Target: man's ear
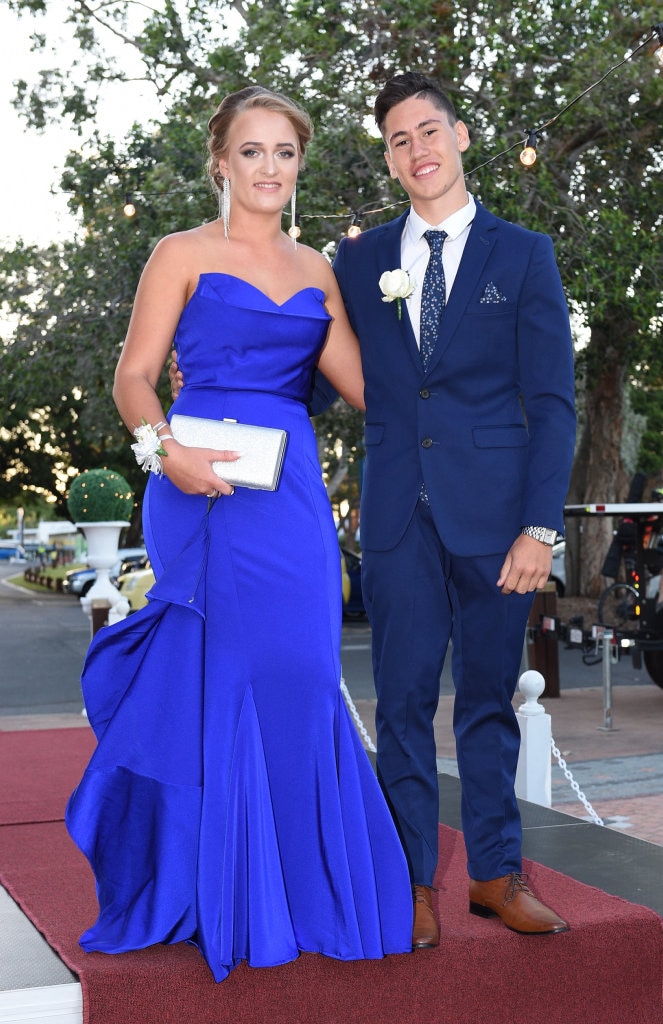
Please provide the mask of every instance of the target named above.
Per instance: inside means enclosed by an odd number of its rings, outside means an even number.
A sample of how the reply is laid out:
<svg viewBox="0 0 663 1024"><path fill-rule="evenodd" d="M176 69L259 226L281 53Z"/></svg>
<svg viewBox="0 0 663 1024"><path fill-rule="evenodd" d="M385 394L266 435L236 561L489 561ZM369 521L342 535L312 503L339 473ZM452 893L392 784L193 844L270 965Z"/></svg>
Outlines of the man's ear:
<svg viewBox="0 0 663 1024"><path fill-rule="evenodd" d="M394 179L399 178L395 169L391 160L389 152L385 150L384 155L389 170L390 176Z"/></svg>
<svg viewBox="0 0 663 1024"><path fill-rule="evenodd" d="M469 147L470 143L469 130L463 121L456 121L455 128L459 151L462 152L466 151Z"/></svg>

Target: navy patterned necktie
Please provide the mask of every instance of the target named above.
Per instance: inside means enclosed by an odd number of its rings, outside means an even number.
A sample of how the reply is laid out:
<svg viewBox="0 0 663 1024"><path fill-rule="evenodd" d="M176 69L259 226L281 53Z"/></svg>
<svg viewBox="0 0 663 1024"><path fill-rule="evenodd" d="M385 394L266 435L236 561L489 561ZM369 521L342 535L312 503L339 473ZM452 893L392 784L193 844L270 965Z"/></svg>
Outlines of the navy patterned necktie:
<svg viewBox="0 0 663 1024"><path fill-rule="evenodd" d="M427 369L438 338L440 324L445 303L446 284L442 260L443 243L447 236L447 232L430 229L425 232L424 236L430 248L430 254L422 288L420 328L420 352L423 368Z"/></svg>

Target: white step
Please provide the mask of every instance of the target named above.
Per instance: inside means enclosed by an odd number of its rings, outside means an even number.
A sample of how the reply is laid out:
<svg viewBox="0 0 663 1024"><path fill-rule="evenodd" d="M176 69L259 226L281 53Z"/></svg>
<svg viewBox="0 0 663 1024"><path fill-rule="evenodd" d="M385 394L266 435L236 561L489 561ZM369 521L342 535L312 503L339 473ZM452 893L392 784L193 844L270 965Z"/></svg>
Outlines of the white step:
<svg viewBox="0 0 663 1024"><path fill-rule="evenodd" d="M60 985L0 992L0 1023L5 1024L82 1024L83 1017L81 988L78 982Z"/></svg>
<svg viewBox="0 0 663 1024"><path fill-rule="evenodd" d="M76 977L66 966L5 890L0 885L0 1024L82 1024L82 991Z"/></svg>

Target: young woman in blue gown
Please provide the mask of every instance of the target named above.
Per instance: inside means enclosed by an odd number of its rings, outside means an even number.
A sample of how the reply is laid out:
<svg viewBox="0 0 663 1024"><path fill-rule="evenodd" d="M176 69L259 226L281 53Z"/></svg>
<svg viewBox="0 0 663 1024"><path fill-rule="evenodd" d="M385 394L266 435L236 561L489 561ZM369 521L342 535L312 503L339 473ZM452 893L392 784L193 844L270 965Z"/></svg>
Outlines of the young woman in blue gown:
<svg viewBox="0 0 663 1024"><path fill-rule="evenodd" d="M256 968L285 963L305 950L348 961L411 950L412 898L406 862L391 817L340 693L341 590L338 543L306 405L316 365L350 404L363 409L363 384L358 346L347 320L332 270L321 255L281 231L281 211L292 195L312 127L305 112L285 98L254 86L226 97L210 122L209 173L218 188L230 186L231 216L161 239L144 269L115 379L114 398L127 428L163 424L173 412L286 428L288 441L279 488L273 492L232 487L213 472L212 462L233 460L233 452L182 447L161 425L163 476L151 472L143 505L144 534L156 579L147 608L98 632L92 643L82 676L85 705L99 744L67 808L67 829L93 866L100 916L80 940L84 948L114 954L158 943L195 942L219 982L243 959ZM172 344L186 383L166 418L154 388Z"/></svg>

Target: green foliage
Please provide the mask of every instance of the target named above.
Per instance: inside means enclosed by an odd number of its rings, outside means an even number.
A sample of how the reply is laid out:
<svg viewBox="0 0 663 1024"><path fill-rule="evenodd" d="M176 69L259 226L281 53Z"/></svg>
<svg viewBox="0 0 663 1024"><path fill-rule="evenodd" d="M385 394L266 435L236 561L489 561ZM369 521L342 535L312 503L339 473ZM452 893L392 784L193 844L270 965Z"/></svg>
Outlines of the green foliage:
<svg viewBox="0 0 663 1024"><path fill-rule="evenodd" d="M659 378L658 382L631 391L631 400L634 411L644 416L647 424L641 441L639 461L637 468L651 477L663 474L663 382Z"/></svg>
<svg viewBox="0 0 663 1024"><path fill-rule="evenodd" d="M71 206L82 228L76 241L41 251L20 244L2 256L0 286L4 309L16 325L8 342L0 348L3 430L0 436L0 500L28 487L63 502L71 466L109 464L125 474L138 495L145 485L108 392L141 269L158 237L214 217L217 209L204 180L206 121L224 93L255 81L289 94L307 107L317 127L298 190L304 242L331 253L356 211L364 213L364 229L393 216L405 195L386 173L382 144L372 126L371 106L380 84L393 73L416 67L436 77L451 94L473 137L466 161L470 190L497 214L552 235L570 305L588 330L589 342L577 360L587 386L587 423L600 442L605 424L623 419L619 388L607 388L607 381L631 381L638 390L660 347L663 195L660 75L646 48L566 111L565 107L640 44L661 13L648 1L635 8L624 0L567 0L563 5L525 0L340 0L325 4L310 0L167 0L154 11L117 0L92 8L71 1L69 21L80 49L71 67L48 60L47 39L35 37L46 67L37 84L19 86L18 104L33 127L61 117L78 127L86 144L69 158L62 185L72 193ZM96 128L96 100L106 81L126 78L107 51L121 33L164 103L159 126L135 126L122 143L103 138ZM319 422L331 471L337 463L336 439L343 438L343 457L359 458L361 418L340 406ZM549 123L539 142L539 160L527 171L517 156L527 130ZM654 458L660 434L652 399L643 458ZM11 0L9 7L39 21L40 0ZM126 193L134 197L138 214L129 221L120 214ZM168 399L165 376L160 391Z"/></svg>
<svg viewBox="0 0 663 1024"><path fill-rule="evenodd" d="M85 471L74 478L71 484L67 501L68 510L74 522L90 522L130 520L133 509L133 492L126 481L120 474L104 468Z"/></svg>
<svg viewBox="0 0 663 1024"><path fill-rule="evenodd" d="M42 499L30 493L21 493L12 499L0 504L0 537L4 538L9 530L15 530L18 526L18 509L23 508L24 512L23 525L26 530L36 528L40 521L49 521L54 518L53 507L49 505Z"/></svg>

